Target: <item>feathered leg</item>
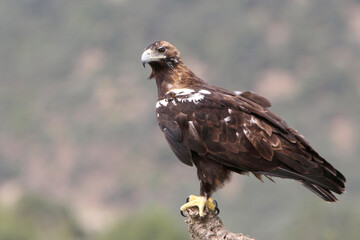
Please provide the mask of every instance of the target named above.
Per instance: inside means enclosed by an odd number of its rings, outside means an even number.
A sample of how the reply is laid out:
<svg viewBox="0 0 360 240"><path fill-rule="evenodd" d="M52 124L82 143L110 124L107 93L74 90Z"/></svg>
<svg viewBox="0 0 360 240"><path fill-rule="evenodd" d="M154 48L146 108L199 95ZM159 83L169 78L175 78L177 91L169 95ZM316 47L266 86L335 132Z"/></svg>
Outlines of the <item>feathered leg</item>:
<svg viewBox="0 0 360 240"><path fill-rule="evenodd" d="M213 161L210 161L196 154L193 158L194 163L197 168L197 174L200 181L200 196L195 196L193 195L189 196L187 203L181 206L180 210L182 212L186 209L195 206L199 207L199 213L200 217L204 217L204 209L206 205L211 211L215 211L219 214L219 209L217 208L217 204L215 200L211 196L215 190L223 186L224 182L229 178L230 171L226 169L221 165Z"/></svg>

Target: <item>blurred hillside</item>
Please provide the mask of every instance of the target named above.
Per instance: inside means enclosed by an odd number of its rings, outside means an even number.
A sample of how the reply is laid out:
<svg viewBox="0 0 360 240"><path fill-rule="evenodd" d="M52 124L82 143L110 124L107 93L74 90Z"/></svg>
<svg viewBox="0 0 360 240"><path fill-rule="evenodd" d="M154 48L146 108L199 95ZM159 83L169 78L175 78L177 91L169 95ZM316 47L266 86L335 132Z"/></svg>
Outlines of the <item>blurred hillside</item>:
<svg viewBox="0 0 360 240"><path fill-rule="evenodd" d="M215 195L221 210L221 218L232 231L243 232L259 239L296 239L311 238L301 229L307 229L317 239L359 239L360 209L360 177L358 173L360 149L360 2L356 0L285 0L197 1L81 0L77 1L30 0L0 2L0 150L0 222L7 222L7 227L0 227L0 236L18 236L12 239L47 239L54 235L69 239L119 239L119 235L133 236L140 229L147 233L149 224L158 222L157 228L173 229L174 239L187 238L186 229L178 210L188 195L199 191L195 169L182 165L170 151L155 120L154 106L156 99L155 82L146 80L151 71L141 67L140 58L144 47L157 40L166 40L172 43L181 51L185 64L206 81L232 90L251 90L261 93L273 102L272 110L305 136L317 150L348 178L347 191L339 203L331 205L325 203L295 182L280 180L275 183L261 183L252 177L234 176L232 182ZM153 236L139 234L136 239L167 239L155 232ZM49 227L49 232L42 231L43 227L37 220L62 228ZM41 218L20 209L41 212ZM18 225L28 227L25 233L17 232ZM147 210L154 207L161 212Z"/></svg>

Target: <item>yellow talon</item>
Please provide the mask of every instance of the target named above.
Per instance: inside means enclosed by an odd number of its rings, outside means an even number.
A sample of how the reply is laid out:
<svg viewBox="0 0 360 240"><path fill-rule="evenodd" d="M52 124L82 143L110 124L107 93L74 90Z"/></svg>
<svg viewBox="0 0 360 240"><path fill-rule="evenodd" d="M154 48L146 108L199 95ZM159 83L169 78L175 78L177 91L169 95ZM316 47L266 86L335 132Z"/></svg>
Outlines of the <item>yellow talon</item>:
<svg viewBox="0 0 360 240"><path fill-rule="evenodd" d="M212 198L206 199L206 197L204 196L200 196L190 195L189 197L189 201L183 205L181 206L180 210L183 212L188 208L196 206L199 208L199 213L200 217L203 217L204 215L204 209L206 205L211 211L214 211L216 207Z"/></svg>
<svg viewBox="0 0 360 240"><path fill-rule="evenodd" d="M212 211L215 211L216 205L215 206L213 198L209 198L206 202L206 206Z"/></svg>

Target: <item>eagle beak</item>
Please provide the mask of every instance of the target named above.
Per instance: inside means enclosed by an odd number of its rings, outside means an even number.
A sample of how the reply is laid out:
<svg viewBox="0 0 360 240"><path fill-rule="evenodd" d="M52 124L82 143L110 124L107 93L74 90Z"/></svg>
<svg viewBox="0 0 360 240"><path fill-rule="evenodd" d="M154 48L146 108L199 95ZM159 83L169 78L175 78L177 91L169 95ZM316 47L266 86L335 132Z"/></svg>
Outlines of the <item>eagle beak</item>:
<svg viewBox="0 0 360 240"><path fill-rule="evenodd" d="M141 57L141 61L144 67L145 67L145 64L151 62L153 58L152 55L152 51L149 49L148 49L144 51Z"/></svg>
<svg viewBox="0 0 360 240"><path fill-rule="evenodd" d="M151 62L158 62L163 60L167 57L161 54L153 53L155 52L150 49L148 49L144 51L141 57L141 60L144 67L145 67L145 64Z"/></svg>

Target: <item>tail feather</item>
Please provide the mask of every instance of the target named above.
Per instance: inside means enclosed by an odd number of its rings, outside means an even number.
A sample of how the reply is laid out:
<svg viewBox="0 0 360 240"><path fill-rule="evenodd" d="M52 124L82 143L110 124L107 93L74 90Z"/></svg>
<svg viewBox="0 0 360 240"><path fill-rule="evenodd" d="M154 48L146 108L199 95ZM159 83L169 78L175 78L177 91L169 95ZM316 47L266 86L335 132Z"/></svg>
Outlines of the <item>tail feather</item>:
<svg viewBox="0 0 360 240"><path fill-rule="evenodd" d="M340 172L336 171L336 176L331 173L327 171L323 167L322 174L319 174L317 170L316 173L302 174L297 173L293 170L284 168L278 168L270 172L262 173L264 174L277 177L294 179L299 181L304 186L313 192L326 201L333 202L337 201L337 199L332 192L334 192L338 194L342 194L345 190L344 182L346 181L344 177Z"/></svg>
<svg viewBox="0 0 360 240"><path fill-rule="evenodd" d="M329 191L330 190L324 188L317 185L302 181L303 180L299 180L302 184L304 186L308 189L312 191L314 193L326 201L331 202L335 202L339 200Z"/></svg>

